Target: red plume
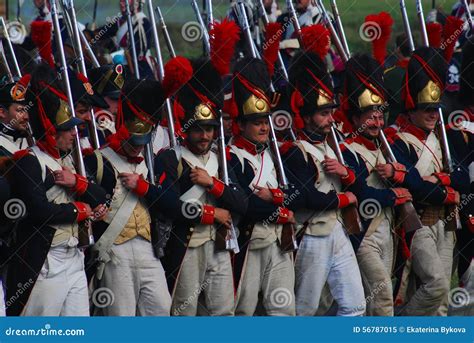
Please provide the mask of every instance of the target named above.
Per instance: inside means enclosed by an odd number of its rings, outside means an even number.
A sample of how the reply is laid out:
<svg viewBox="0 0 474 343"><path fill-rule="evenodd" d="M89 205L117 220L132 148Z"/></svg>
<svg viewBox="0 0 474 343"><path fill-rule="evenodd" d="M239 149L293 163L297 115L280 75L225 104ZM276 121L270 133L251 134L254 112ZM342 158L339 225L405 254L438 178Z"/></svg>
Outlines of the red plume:
<svg viewBox="0 0 474 343"><path fill-rule="evenodd" d="M51 43L52 39L52 26L51 22L47 21L33 21L31 24L31 38L33 42L39 51L39 55L54 69L54 62L52 54L52 47Z"/></svg>
<svg viewBox="0 0 474 343"><path fill-rule="evenodd" d="M441 24L436 22L431 22L426 24L427 34L429 39L429 43L430 47L438 48L442 45L441 44L443 29Z"/></svg>
<svg viewBox="0 0 474 343"><path fill-rule="evenodd" d="M189 60L180 56L178 56L169 60L164 67L164 80L163 78L162 86L165 91L167 98L176 92L185 84L192 78L193 73L193 69L191 64Z"/></svg>
<svg viewBox="0 0 474 343"><path fill-rule="evenodd" d="M315 25L306 26L301 29L301 33L303 45L303 49L306 51L316 53L323 61L329 50L331 42L330 38L330 34L326 27L320 24L313 24Z"/></svg>
<svg viewBox="0 0 474 343"><path fill-rule="evenodd" d="M232 20L225 19L220 23L214 22L209 33L210 37L210 45L211 51L210 58L213 65L220 75L225 75L230 73L230 63L235 51L235 47L240 37L240 30L238 25Z"/></svg>
<svg viewBox="0 0 474 343"><path fill-rule="evenodd" d="M394 21L390 14L386 12L381 12L378 14L374 14L366 16L365 21L365 25L372 25L376 26L377 33L372 41L372 45L373 55L376 60L382 65L384 65L387 52L387 45L390 39L392 28Z"/></svg>
<svg viewBox="0 0 474 343"><path fill-rule="evenodd" d="M274 73L275 63L277 59L280 41L283 33L282 27L280 23L270 23L265 26L265 42L263 46L263 59L265 62L270 75L271 77Z"/></svg>
<svg viewBox="0 0 474 343"><path fill-rule="evenodd" d="M459 37L462 33L464 24L463 20L454 16L447 16L445 24L443 30L443 35L444 37L442 46L444 50L444 56L447 62L451 60L454 50L455 44Z"/></svg>

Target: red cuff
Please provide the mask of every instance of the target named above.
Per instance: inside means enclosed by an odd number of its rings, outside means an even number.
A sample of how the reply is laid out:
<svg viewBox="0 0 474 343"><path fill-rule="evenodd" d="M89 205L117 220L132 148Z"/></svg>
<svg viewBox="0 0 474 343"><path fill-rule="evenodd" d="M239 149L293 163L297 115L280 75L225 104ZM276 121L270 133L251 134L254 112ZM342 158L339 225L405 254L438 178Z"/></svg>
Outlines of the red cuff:
<svg viewBox="0 0 474 343"><path fill-rule="evenodd" d="M397 163L391 163L392 166L394 170L394 174L392 178L392 179L395 183L399 184L403 183L406 173L407 173L406 168L403 164Z"/></svg>
<svg viewBox="0 0 474 343"><path fill-rule="evenodd" d="M468 222L468 227L471 233L474 233L474 217L473 215L469 215Z"/></svg>
<svg viewBox="0 0 474 343"><path fill-rule="evenodd" d="M207 190L208 193L212 195L216 198L220 198L221 197L223 193L225 188L225 184L220 180L214 177L213 178L213 186L212 188Z"/></svg>
<svg viewBox="0 0 474 343"><path fill-rule="evenodd" d="M341 194L337 194L338 200L339 201L338 208L344 208L348 206L349 204L349 199L347 195L343 193L339 193Z"/></svg>
<svg viewBox="0 0 474 343"><path fill-rule="evenodd" d="M269 189L271 192L273 196L273 204L279 206L283 204L284 198L284 193L279 189Z"/></svg>
<svg viewBox="0 0 474 343"><path fill-rule="evenodd" d="M85 193L88 187L88 181L86 177L76 174L75 173L76 184L74 188L74 192L79 196Z"/></svg>
<svg viewBox="0 0 474 343"><path fill-rule="evenodd" d="M213 206L207 205L203 205L203 209L200 223L204 225L212 225L214 222L214 217L215 209Z"/></svg>
<svg viewBox="0 0 474 343"><path fill-rule="evenodd" d="M88 217L86 209L86 204L82 202L73 202L73 204L76 208L74 211L78 213L76 219L77 222L79 223L83 221L88 218Z"/></svg>
<svg viewBox="0 0 474 343"><path fill-rule="evenodd" d="M355 182L356 178L355 174L351 168L346 167L346 170L348 174L344 177L341 177L341 181L344 186L348 186L353 184Z"/></svg>
<svg viewBox="0 0 474 343"><path fill-rule="evenodd" d="M450 186L451 182L450 177L450 175L446 173L438 172L440 173L433 173L433 177L434 175L439 181L441 185L446 186Z"/></svg>
<svg viewBox="0 0 474 343"><path fill-rule="evenodd" d="M138 196L141 197L145 196L148 191L149 187L149 184L144 178L140 177L137 182L136 188L132 191Z"/></svg>
<svg viewBox="0 0 474 343"><path fill-rule="evenodd" d="M446 198L445 198L443 203L447 205L454 204L455 204L455 191L452 187L446 186L445 188L447 193Z"/></svg>
<svg viewBox="0 0 474 343"><path fill-rule="evenodd" d="M289 216L289 209L281 207L279 207L279 215L276 223L279 224L285 224L288 222Z"/></svg>
<svg viewBox="0 0 474 343"><path fill-rule="evenodd" d="M395 196L395 201L394 206L397 206L406 203L408 200L410 195L409 192L405 191L405 189L401 188L392 188L391 190L394 192Z"/></svg>

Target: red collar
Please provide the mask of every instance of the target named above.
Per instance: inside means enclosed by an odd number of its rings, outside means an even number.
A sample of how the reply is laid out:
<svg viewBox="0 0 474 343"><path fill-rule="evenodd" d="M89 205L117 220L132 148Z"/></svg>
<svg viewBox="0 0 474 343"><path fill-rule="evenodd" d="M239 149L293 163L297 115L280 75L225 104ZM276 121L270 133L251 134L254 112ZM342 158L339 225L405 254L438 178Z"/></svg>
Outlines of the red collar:
<svg viewBox="0 0 474 343"><path fill-rule="evenodd" d="M425 141L430 133L416 126L407 120L404 126L400 128L400 132L404 132L409 133L413 135L419 139L421 141Z"/></svg>
<svg viewBox="0 0 474 343"><path fill-rule="evenodd" d="M352 141L359 144L364 146L369 150L374 151L378 150L378 148L376 144L371 140L367 138L362 136L363 135L357 135Z"/></svg>
<svg viewBox="0 0 474 343"><path fill-rule="evenodd" d="M246 150L249 154L256 155L264 151L265 149L263 149L257 145L251 142L242 136L240 135L239 135L235 137L233 144L234 145L238 148ZM266 144L265 147L266 148Z"/></svg>
<svg viewBox="0 0 474 343"><path fill-rule="evenodd" d="M299 130L297 139L307 141L313 144L319 144L324 142L325 141L325 137L321 135L314 133L310 133L304 130Z"/></svg>

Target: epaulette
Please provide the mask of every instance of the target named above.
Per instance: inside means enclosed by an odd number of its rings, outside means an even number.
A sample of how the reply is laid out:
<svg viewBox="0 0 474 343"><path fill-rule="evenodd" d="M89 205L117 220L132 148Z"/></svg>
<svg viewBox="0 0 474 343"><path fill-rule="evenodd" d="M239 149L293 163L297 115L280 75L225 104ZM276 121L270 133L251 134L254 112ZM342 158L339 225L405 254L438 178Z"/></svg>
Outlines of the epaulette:
<svg viewBox="0 0 474 343"><path fill-rule="evenodd" d="M30 154L30 151L27 149L23 149L25 150L20 150L14 153L12 157L13 160L16 161L17 161L26 156Z"/></svg>

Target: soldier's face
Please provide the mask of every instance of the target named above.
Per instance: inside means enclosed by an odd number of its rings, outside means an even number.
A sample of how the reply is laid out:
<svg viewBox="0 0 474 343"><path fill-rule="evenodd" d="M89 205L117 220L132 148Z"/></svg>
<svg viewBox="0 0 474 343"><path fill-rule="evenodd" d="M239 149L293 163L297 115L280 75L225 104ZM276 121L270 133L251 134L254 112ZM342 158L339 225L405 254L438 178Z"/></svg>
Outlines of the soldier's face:
<svg viewBox="0 0 474 343"><path fill-rule="evenodd" d="M369 138L377 138L384 126L384 116L382 112L376 110L372 110L364 113L362 115L353 117L353 122L356 129L358 133L362 133L365 136Z"/></svg>
<svg viewBox="0 0 474 343"><path fill-rule="evenodd" d="M248 120L242 123L239 123L239 126L242 136L248 140L256 144L265 144L268 140L270 127L269 126L268 118L260 118L255 120Z"/></svg>
<svg viewBox="0 0 474 343"><path fill-rule="evenodd" d="M225 113L223 113L223 122L224 132L225 136L232 136L232 120L229 114Z"/></svg>
<svg viewBox="0 0 474 343"><path fill-rule="evenodd" d="M214 132L215 130L213 126L204 125L206 126L200 126L194 125L188 130L187 135L187 139L186 137L187 142L195 153L200 154L204 154L208 152L211 146L214 136Z"/></svg>
<svg viewBox="0 0 474 343"><path fill-rule="evenodd" d="M28 127L28 123L29 119L28 109L25 105L13 103L7 108L0 106L0 120L3 124L7 125L14 130L19 131L26 131Z"/></svg>
<svg viewBox="0 0 474 343"><path fill-rule="evenodd" d="M324 135L328 134L334 122L332 115L333 113L333 109L325 109L327 110L318 111L311 116L302 116L305 123L305 128L310 131L315 132L319 134Z"/></svg>
<svg viewBox="0 0 474 343"><path fill-rule="evenodd" d="M417 110L419 111L410 112L409 117L411 122L416 126L424 130L429 131L434 130L436 124L439 119L439 114L438 110Z"/></svg>
<svg viewBox="0 0 474 343"><path fill-rule="evenodd" d="M109 106L110 107L106 110L111 113L115 116L116 116L117 112L118 101L111 98L107 96L104 97L104 98L107 103Z"/></svg>
<svg viewBox="0 0 474 343"><path fill-rule="evenodd" d="M79 129L81 130L85 130L87 126L87 123L91 121L91 111L92 107L89 105L82 103L78 103L75 108L75 113L77 117L85 122L84 124L79 125Z"/></svg>
<svg viewBox="0 0 474 343"><path fill-rule="evenodd" d="M60 151L65 152L69 151L73 148L76 135L77 135L75 127L71 128L73 129L61 131L57 131L56 136L57 147Z"/></svg>

